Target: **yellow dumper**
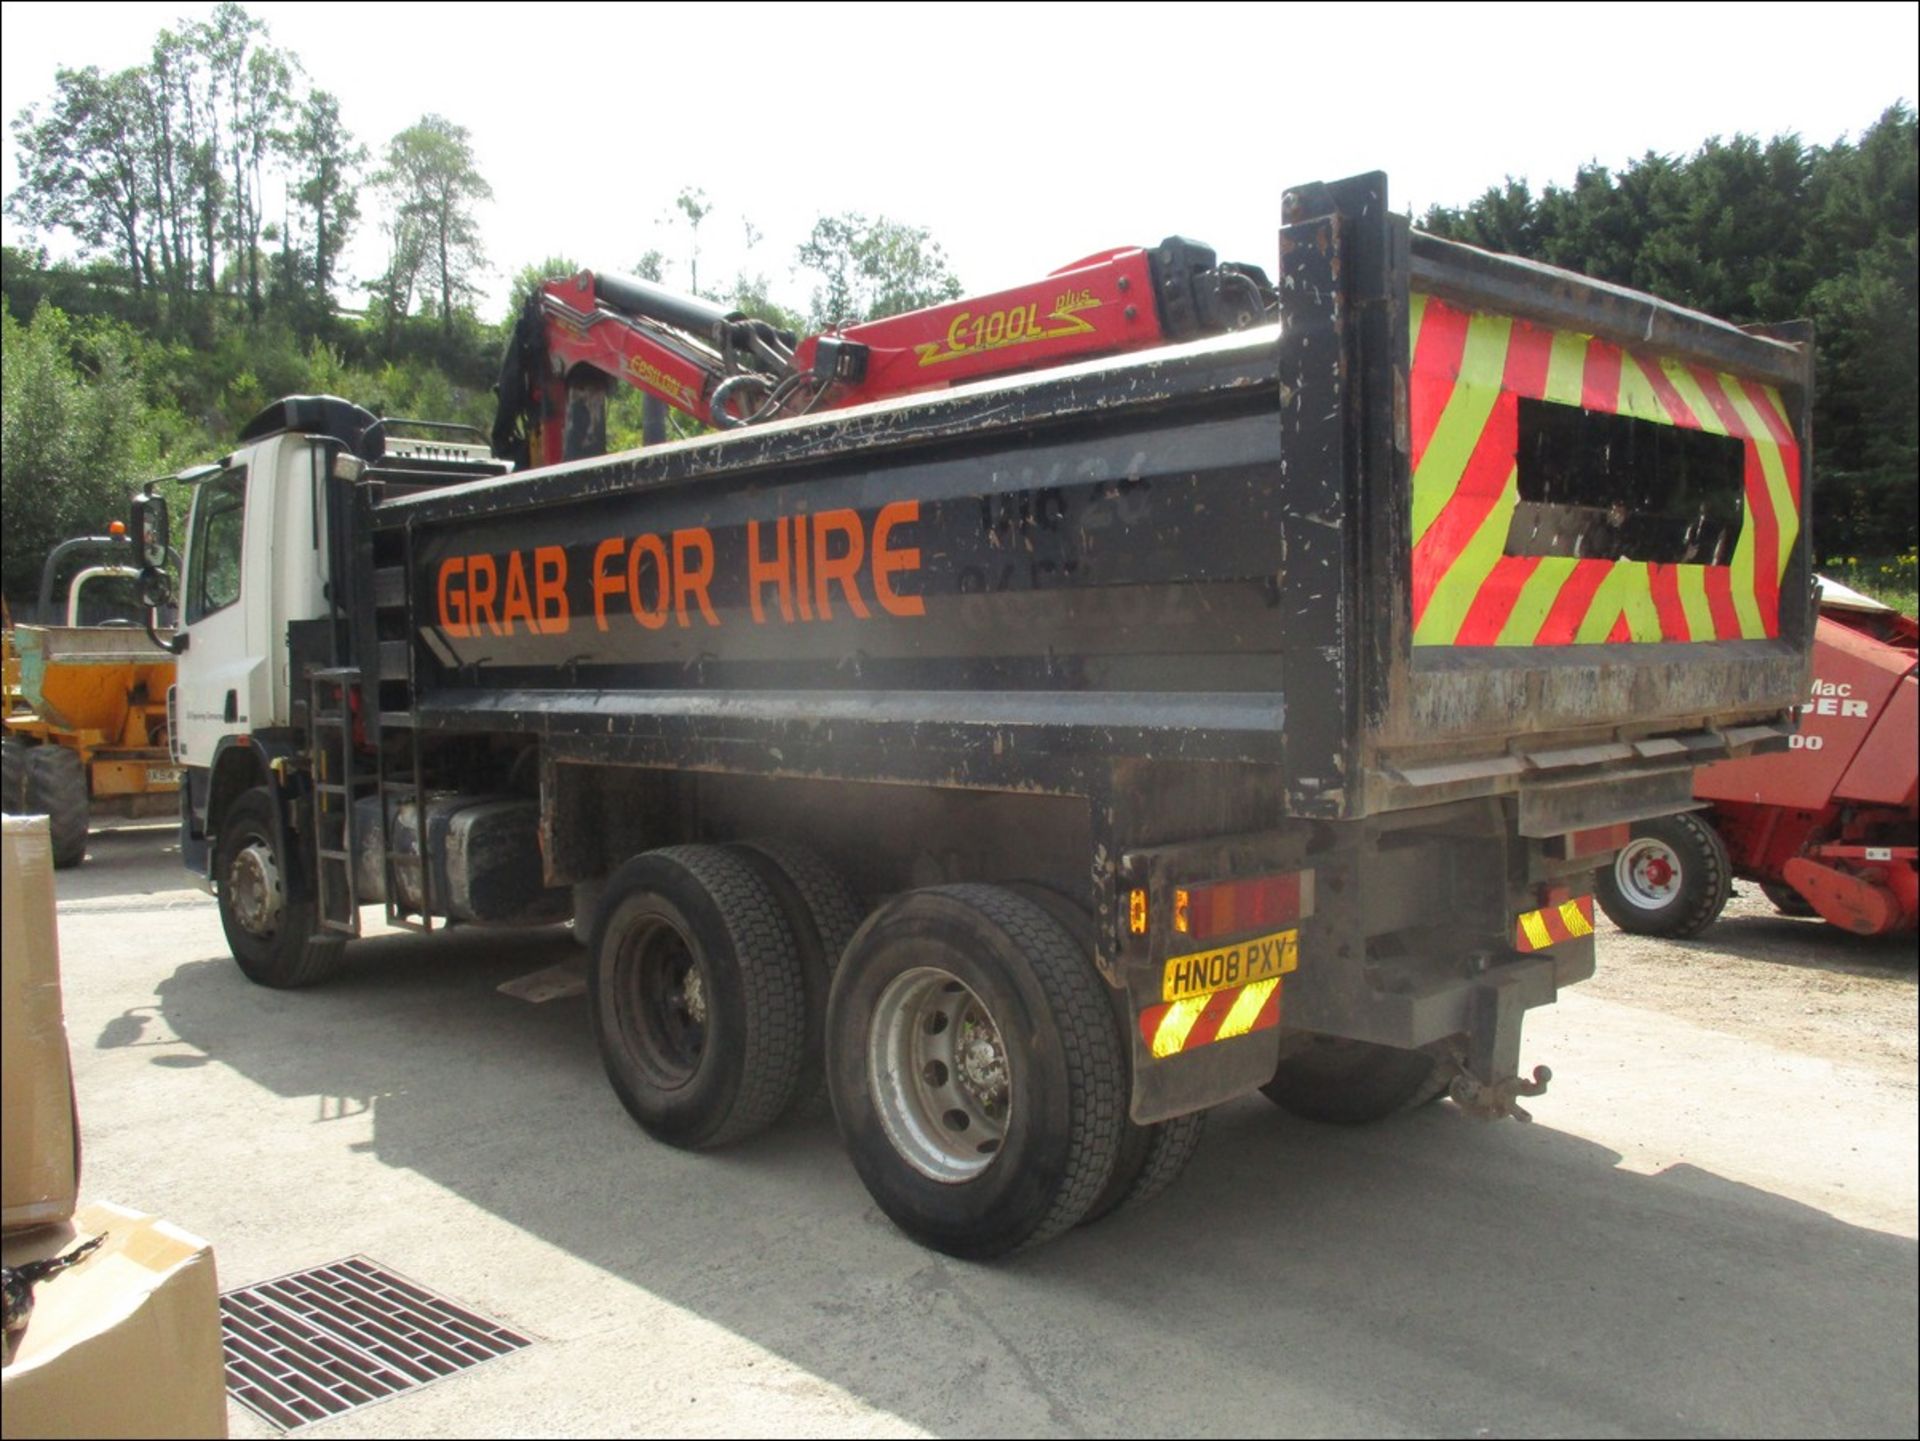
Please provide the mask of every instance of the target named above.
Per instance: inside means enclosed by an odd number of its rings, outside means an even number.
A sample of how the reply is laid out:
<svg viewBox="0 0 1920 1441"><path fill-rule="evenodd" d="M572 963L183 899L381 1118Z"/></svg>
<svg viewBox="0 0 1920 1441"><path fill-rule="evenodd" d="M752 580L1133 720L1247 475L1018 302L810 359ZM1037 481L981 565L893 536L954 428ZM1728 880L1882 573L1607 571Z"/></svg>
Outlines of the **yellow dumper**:
<svg viewBox="0 0 1920 1441"><path fill-rule="evenodd" d="M91 815L137 816L172 814L176 809L180 774L170 756L167 699L174 675L174 659L150 642L143 628L122 623L99 625L7 625L4 634L5 735L0 744L0 809L8 814L48 814L56 868L75 866L84 858ZM79 619L79 605L69 604L67 619ZM83 577L75 577L75 601Z"/></svg>

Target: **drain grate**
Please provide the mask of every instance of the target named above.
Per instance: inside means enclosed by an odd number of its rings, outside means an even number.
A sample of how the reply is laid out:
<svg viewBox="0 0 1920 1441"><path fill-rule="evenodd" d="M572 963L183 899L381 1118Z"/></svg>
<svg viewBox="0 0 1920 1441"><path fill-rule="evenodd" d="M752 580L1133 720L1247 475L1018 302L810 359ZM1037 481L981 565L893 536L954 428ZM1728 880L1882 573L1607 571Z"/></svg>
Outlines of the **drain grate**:
<svg viewBox="0 0 1920 1441"><path fill-rule="evenodd" d="M528 1339L393 1274L362 1257L355 1257L226 1293L220 1298L227 1391L238 1401L284 1431L301 1428L427 1384L528 1345Z"/></svg>

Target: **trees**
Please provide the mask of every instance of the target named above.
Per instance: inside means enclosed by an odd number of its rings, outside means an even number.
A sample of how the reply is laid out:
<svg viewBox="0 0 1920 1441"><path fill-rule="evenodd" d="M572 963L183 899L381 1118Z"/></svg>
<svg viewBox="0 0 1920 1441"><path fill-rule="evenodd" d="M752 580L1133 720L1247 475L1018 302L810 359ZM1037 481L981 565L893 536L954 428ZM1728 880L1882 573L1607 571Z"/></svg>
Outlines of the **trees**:
<svg viewBox="0 0 1920 1441"><path fill-rule="evenodd" d="M352 174L366 156L341 123L338 102L321 90L300 96L298 58L274 46L263 23L229 0L205 19L158 33L148 63L108 76L95 69L57 71L52 99L22 112L12 124L22 155L23 184L7 201L8 212L34 228L66 230L85 255L113 258L133 299L127 317L203 344L213 337L213 300L225 276L234 276L251 320L259 322L267 306L269 220L285 190L315 222L298 246L290 225L281 235L280 282L316 299L323 314L340 249L357 211Z"/></svg>
<svg viewBox="0 0 1920 1441"><path fill-rule="evenodd" d="M958 298L962 289L942 250L926 229L880 217L873 220L858 212L819 217L807 241L798 248L798 262L822 278L812 295L811 321L814 329L849 321L871 320Z"/></svg>
<svg viewBox="0 0 1920 1441"><path fill-rule="evenodd" d="M390 140L384 165L373 181L393 205L391 261L382 291L391 316L404 317L416 283L437 289L444 338L451 342L456 299L463 302L477 292L472 277L486 265L473 205L492 198L492 188L479 173L466 129L431 113Z"/></svg>
<svg viewBox="0 0 1920 1441"><path fill-rule="evenodd" d="M21 155L23 185L7 200L7 211L31 227L61 227L73 233L84 254L112 253L124 264L136 297L146 282L146 245L150 231L149 176L152 133L141 72L135 69L104 77L96 66L80 70L59 69L55 76L56 94L44 114L31 105L11 124Z"/></svg>
<svg viewBox="0 0 1920 1441"><path fill-rule="evenodd" d="M193 28L194 45L204 60L210 81L203 109L210 118L215 149L225 162L229 206L226 234L244 275L249 313L256 321L262 313L264 270L260 246L264 211L264 173L269 156L281 150L281 124L289 110L294 60L270 43L265 25L232 0L223 0L207 21Z"/></svg>
<svg viewBox="0 0 1920 1441"><path fill-rule="evenodd" d="M310 217L313 236L311 250L316 296L324 304L330 304L336 266L359 215L358 198L350 176L368 158L365 146L357 144L342 122L338 98L328 92L314 89L303 102L289 146L296 168L297 198Z"/></svg>
<svg viewBox="0 0 1920 1441"><path fill-rule="evenodd" d="M0 508L6 516L0 531L0 568L10 600L24 600L34 595L45 558L55 544L73 535L103 533L109 521L123 516L134 485L140 401L137 370L126 335L108 331L77 337L66 315L44 306L27 326L0 312ZM82 343L95 372L89 381L72 362L70 348Z"/></svg>

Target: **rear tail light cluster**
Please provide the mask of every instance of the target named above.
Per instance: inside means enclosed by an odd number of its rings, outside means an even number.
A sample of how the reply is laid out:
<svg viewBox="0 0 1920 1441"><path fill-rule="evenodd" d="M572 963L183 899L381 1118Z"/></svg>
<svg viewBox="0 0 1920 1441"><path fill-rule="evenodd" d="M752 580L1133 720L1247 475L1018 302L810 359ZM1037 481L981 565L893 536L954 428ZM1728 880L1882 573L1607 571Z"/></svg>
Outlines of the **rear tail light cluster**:
<svg viewBox="0 0 1920 1441"><path fill-rule="evenodd" d="M1312 914L1314 897L1312 870L1175 889L1173 927L1176 932L1200 941L1231 934L1281 929Z"/></svg>
<svg viewBox="0 0 1920 1441"><path fill-rule="evenodd" d="M1184 887L1174 890L1172 928L1177 934L1201 941L1232 934L1281 929L1314 914L1314 871L1306 871ZM1137 886L1126 893L1127 931L1134 936L1148 935L1150 927L1148 890Z"/></svg>

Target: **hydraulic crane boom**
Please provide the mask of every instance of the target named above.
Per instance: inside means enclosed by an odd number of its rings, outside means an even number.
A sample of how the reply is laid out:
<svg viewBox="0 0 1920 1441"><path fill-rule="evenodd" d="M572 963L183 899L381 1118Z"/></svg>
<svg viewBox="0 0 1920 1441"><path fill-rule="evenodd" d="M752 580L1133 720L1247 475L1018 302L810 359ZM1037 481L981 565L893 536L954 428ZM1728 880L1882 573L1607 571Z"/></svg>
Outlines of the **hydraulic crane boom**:
<svg viewBox="0 0 1920 1441"><path fill-rule="evenodd" d="M1218 262L1212 249L1173 236L1151 250L1133 247L1098 253L1023 286L799 338L768 323L646 281L593 270L543 282L527 302L504 359L493 438L495 452L522 465L549 464L605 451L605 395L610 378L629 383L705 424L728 428L1248 327L1270 316L1275 302L1272 286L1258 267Z"/></svg>

